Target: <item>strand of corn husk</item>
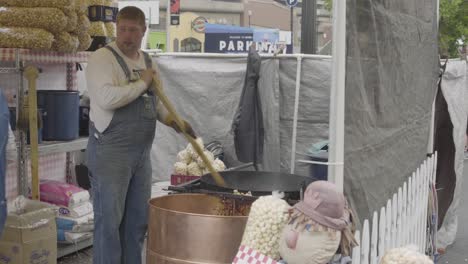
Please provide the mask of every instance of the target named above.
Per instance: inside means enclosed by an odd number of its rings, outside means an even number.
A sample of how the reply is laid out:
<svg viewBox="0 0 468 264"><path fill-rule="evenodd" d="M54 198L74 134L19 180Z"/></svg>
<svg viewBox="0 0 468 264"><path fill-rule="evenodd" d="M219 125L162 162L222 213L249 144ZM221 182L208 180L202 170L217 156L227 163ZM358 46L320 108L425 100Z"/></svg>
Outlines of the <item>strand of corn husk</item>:
<svg viewBox="0 0 468 264"><path fill-rule="evenodd" d="M53 37L55 37L54 41L52 45L52 49L55 51L68 53L77 51L79 44L79 42L78 37L71 34L67 32L62 32L57 34Z"/></svg>
<svg viewBox="0 0 468 264"><path fill-rule="evenodd" d="M0 25L0 48L20 48L38 50L50 50L52 46L54 40L54 36L49 32L43 29L34 28L14 27L5 27Z"/></svg>
<svg viewBox="0 0 468 264"><path fill-rule="evenodd" d="M3 29L2 39L1 43L2 47L15 47L42 50L52 50L62 52L73 52L86 50L91 44L92 40L89 34L90 23L87 15L88 0L42 0L38 1L32 0L0 0L0 24ZM24 17L34 17L34 20L30 19L24 19ZM53 35L52 41L48 32L52 33ZM35 30L36 29L43 29L47 32ZM1 7L3 6L13 6L11 7Z"/></svg>
<svg viewBox="0 0 468 264"><path fill-rule="evenodd" d="M38 28L46 30L53 33L64 31L66 26L68 22L68 19L65 15L60 9L54 8L36 8L14 7L0 7L0 24L4 26L11 27ZM35 18L30 20L29 17Z"/></svg>
<svg viewBox="0 0 468 264"><path fill-rule="evenodd" d="M105 22L106 31L107 37L111 38L115 38L116 36L116 24L113 22Z"/></svg>
<svg viewBox="0 0 468 264"><path fill-rule="evenodd" d="M77 36L79 41L79 45L77 50L80 51L86 51L90 46L92 42L92 40L91 36L87 33L83 34L81 34Z"/></svg>
<svg viewBox="0 0 468 264"><path fill-rule="evenodd" d="M9 7L48 7L58 8L64 11L74 10L75 6L75 0L0 0L0 6Z"/></svg>

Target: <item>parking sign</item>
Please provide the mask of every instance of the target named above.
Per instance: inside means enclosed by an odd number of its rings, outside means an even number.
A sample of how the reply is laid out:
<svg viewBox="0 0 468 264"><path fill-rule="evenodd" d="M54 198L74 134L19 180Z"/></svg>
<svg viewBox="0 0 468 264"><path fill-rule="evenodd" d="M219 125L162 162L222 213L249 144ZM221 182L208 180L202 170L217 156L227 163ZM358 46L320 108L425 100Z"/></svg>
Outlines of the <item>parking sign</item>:
<svg viewBox="0 0 468 264"><path fill-rule="evenodd" d="M294 7L298 4L298 0L285 0L286 4L290 7Z"/></svg>

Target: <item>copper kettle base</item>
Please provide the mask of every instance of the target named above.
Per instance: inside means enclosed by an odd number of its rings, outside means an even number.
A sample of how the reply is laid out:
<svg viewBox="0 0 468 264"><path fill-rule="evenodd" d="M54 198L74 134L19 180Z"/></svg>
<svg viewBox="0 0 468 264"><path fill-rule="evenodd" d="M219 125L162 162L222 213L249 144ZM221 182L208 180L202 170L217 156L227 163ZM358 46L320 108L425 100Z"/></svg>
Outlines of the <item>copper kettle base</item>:
<svg viewBox="0 0 468 264"><path fill-rule="evenodd" d="M175 194L152 199L149 203L149 219L147 253L147 264L174 264L231 263L237 253L247 221L247 216L251 203L239 202L234 199L222 198L205 194Z"/></svg>

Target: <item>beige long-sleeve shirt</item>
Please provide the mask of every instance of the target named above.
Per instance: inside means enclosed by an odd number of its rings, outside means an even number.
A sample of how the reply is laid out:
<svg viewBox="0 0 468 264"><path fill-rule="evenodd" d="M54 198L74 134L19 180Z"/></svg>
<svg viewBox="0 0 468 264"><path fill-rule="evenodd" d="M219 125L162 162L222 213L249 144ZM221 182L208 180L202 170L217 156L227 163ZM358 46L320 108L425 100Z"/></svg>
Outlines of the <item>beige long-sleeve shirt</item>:
<svg viewBox="0 0 468 264"><path fill-rule="evenodd" d="M111 51L105 48L99 49L90 56L86 70L87 87L90 99L90 118L99 132L103 132L109 125L113 117L115 110L132 102L146 91L147 87L146 83L140 79L138 75L134 70L142 70L146 69L144 57L140 50L140 57L136 60L131 59L124 55L117 46L115 42L109 44L126 62L131 73L131 82L128 81L122 68ZM157 103L158 120L163 122L167 116L167 110L163 107L161 103Z"/></svg>

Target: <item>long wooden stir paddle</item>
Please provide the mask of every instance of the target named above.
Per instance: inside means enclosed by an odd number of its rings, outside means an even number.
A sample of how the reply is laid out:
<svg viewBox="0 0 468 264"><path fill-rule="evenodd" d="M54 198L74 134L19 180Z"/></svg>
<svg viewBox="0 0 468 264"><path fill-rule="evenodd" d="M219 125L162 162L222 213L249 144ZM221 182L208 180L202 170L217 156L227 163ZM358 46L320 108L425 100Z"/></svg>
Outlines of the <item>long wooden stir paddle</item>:
<svg viewBox="0 0 468 264"><path fill-rule="evenodd" d="M173 116L174 120L187 140L189 141L195 150L202 159L212 176L218 186L226 187L226 184L223 178L213 167L211 163L208 159L204 153L202 148L198 145L194 138L187 133L184 123L180 117L175 110L175 109L164 92L162 88L162 83L160 79L153 75L153 81L152 88L163 104L171 115Z"/></svg>
<svg viewBox="0 0 468 264"><path fill-rule="evenodd" d="M36 200L40 200L40 188L38 166L38 161L39 157L38 150L38 133L37 110L37 91L36 82L39 75L39 69L33 66L27 66L24 71L26 79L28 80L28 93L29 125L29 129L31 145L30 156L31 154L31 183L32 199Z"/></svg>

